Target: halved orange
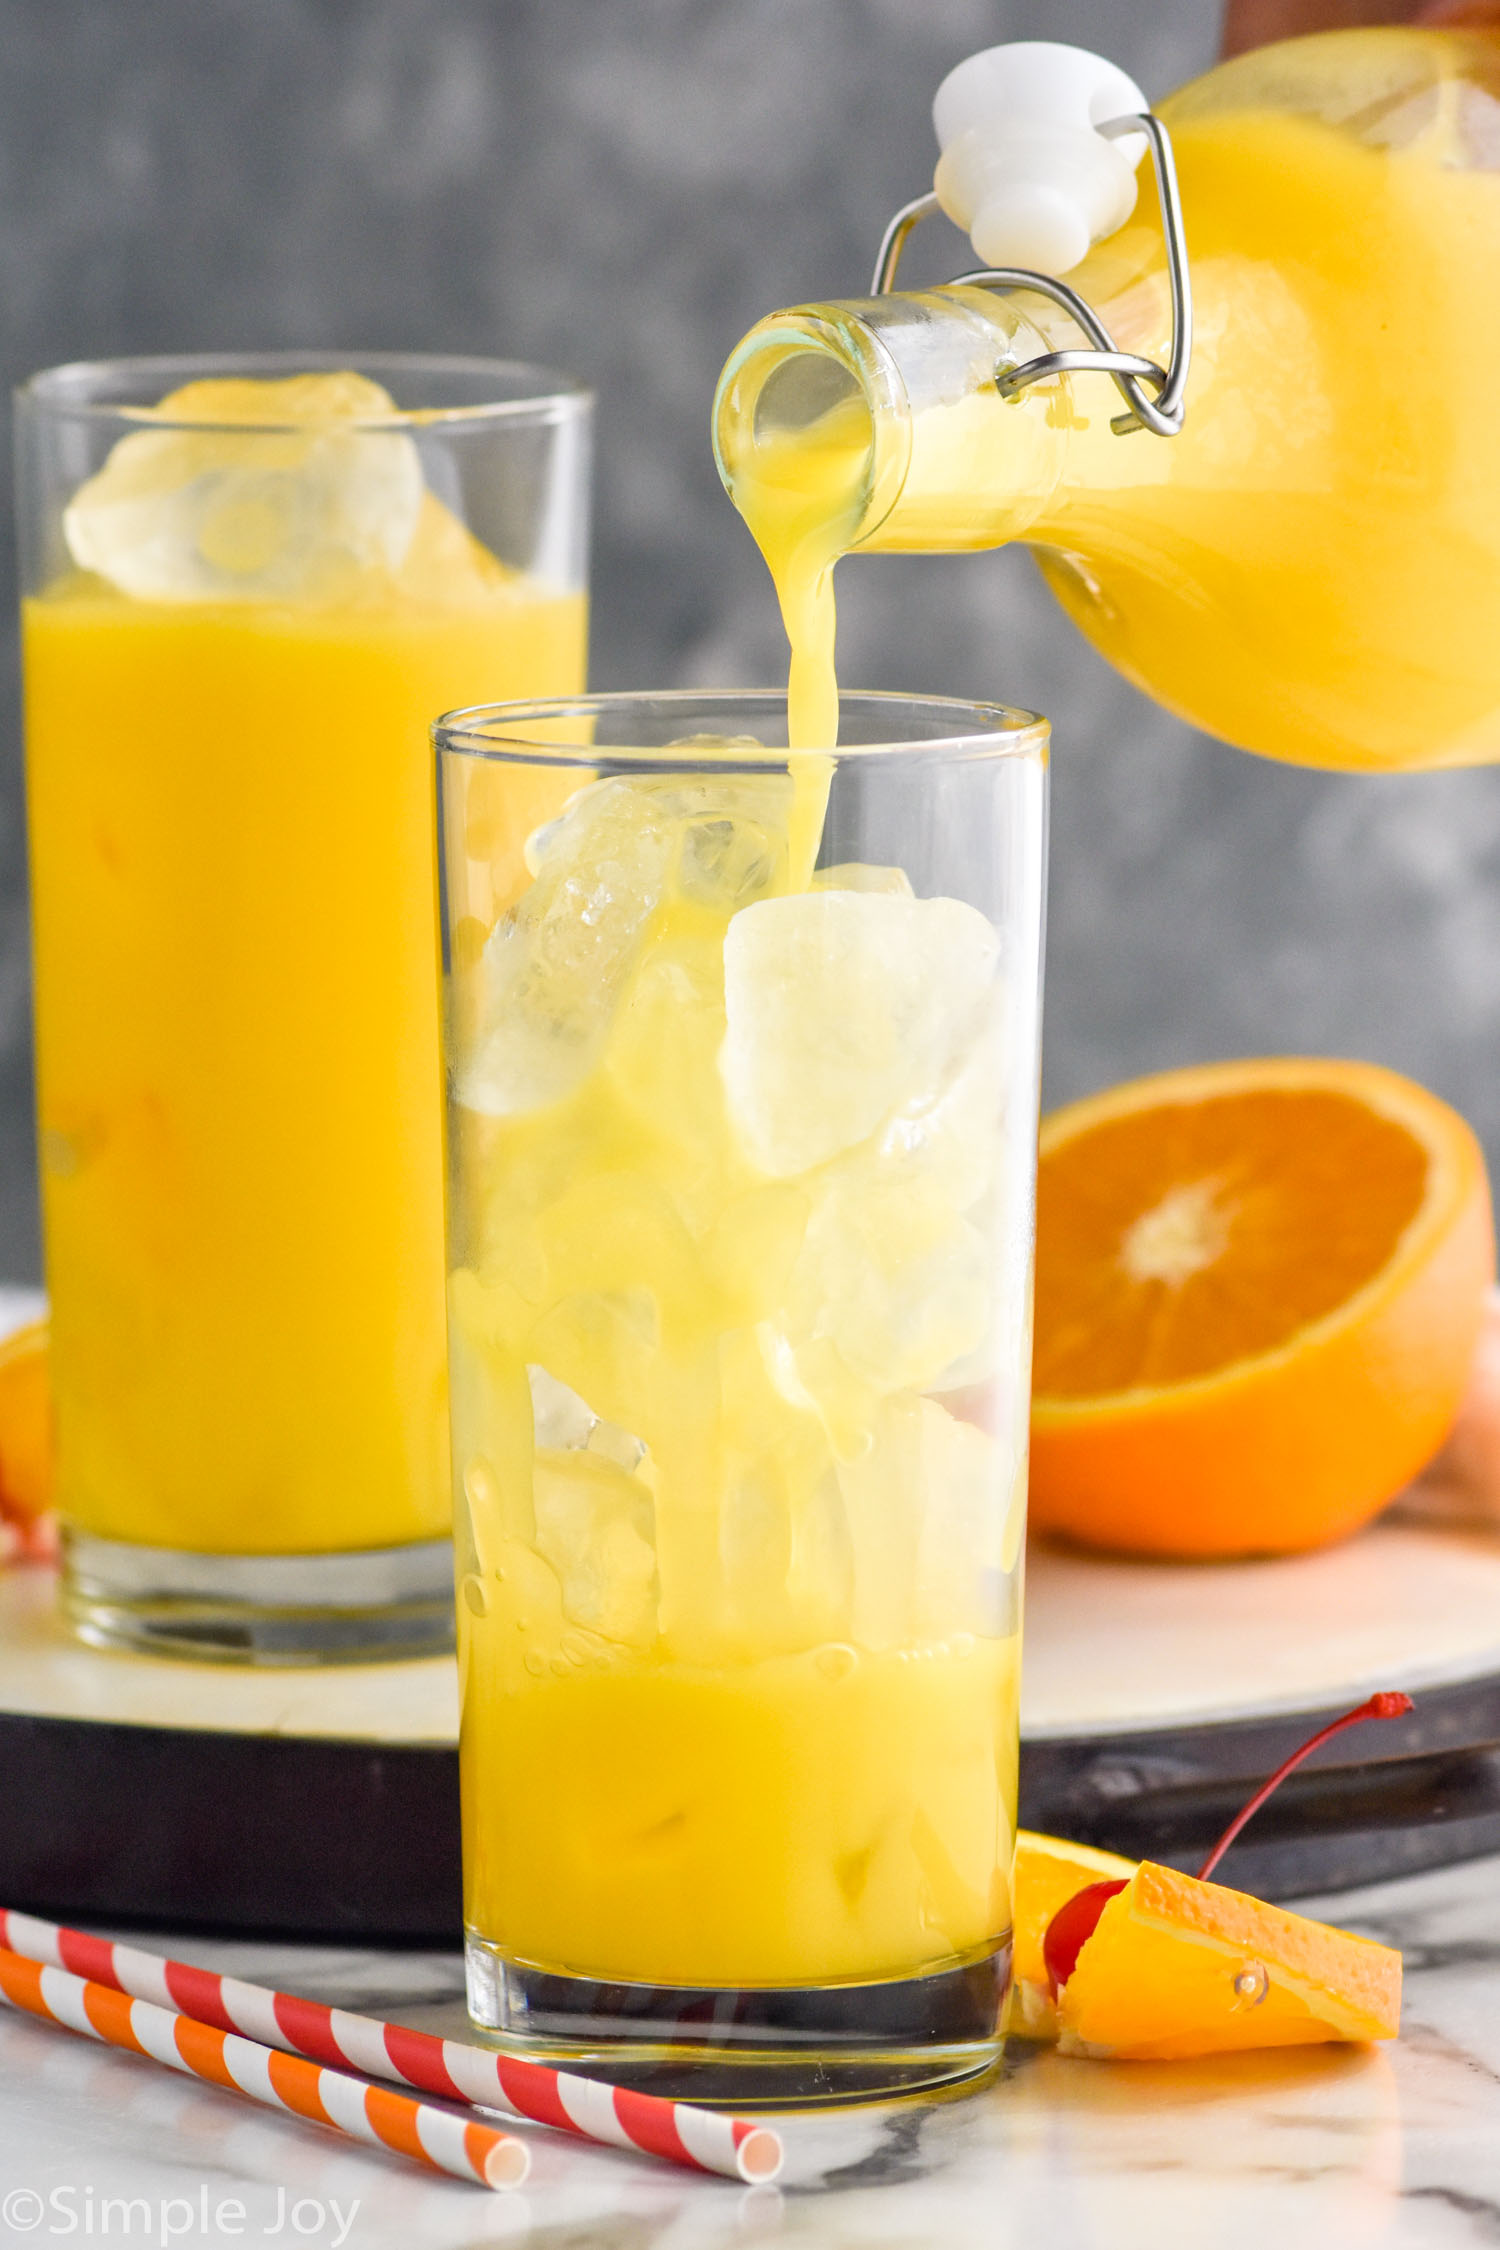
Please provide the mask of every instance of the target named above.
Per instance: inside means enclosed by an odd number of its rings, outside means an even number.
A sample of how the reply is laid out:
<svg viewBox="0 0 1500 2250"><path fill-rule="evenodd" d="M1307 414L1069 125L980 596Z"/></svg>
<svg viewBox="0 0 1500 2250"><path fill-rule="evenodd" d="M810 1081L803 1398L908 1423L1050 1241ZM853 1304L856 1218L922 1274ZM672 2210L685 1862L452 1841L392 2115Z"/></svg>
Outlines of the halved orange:
<svg viewBox="0 0 1500 2250"><path fill-rule="evenodd" d="M1471 1129L1454 1110L1414 1082L1375 1065L1340 1060L1257 1059L1192 1067L1129 1083L1056 1112L1041 1132L1030 1507L1036 1528L1112 1551L1195 1557L1282 1553L1313 1547L1353 1531L1393 1498L1440 1446L1462 1398L1495 1261L1485 1160Z"/></svg>
<svg viewBox="0 0 1500 2250"><path fill-rule="evenodd" d="M1103 1850L1023 1829L1016 1835L1012 1879L1013 1935L1012 1980L1006 2014L1006 2030L1020 2036L1039 2040L1057 2037L1057 2017L1042 1951L1048 1925L1065 1902L1088 1885L1104 1880L1132 1877L1137 1863Z"/></svg>
<svg viewBox="0 0 1500 2250"><path fill-rule="evenodd" d="M1237 2049L1393 2038L1399 2029L1402 1961L1395 1950L1158 1864L1144 1862L1105 1906L1057 2000L1059 2047L1065 2052L1139 2060L1182 2058Z"/></svg>

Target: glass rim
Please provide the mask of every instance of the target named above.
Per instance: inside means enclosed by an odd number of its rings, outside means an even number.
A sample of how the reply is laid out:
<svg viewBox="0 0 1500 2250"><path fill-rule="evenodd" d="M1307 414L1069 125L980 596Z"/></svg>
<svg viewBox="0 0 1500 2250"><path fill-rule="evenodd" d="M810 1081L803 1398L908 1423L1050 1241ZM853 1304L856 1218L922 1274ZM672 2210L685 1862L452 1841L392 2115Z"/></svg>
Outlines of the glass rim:
<svg viewBox="0 0 1500 2250"><path fill-rule="evenodd" d="M392 351L335 351L319 348L306 350L162 354L64 362L35 372L13 388L17 404L84 421L125 422L155 429L200 431L219 429L280 434L303 433L313 424L285 417L227 421L165 415L153 404L94 395L106 382L134 379L170 390L195 379L242 376L274 380L307 373L352 372L413 378L470 377L478 386L493 385L498 395L472 403L396 409L388 414L338 419L341 430L425 430L533 420L561 420L588 412L595 398L591 386L562 370L522 360L471 355Z"/></svg>
<svg viewBox="0 0 1500 2250"><path fill-rule="evenodd" d="M655 706L668 723L673 712L704 714L737 712L749 720L760 714L785 715L787 690L762 688L604 692L571 697L487 703L457 708L441 715L430 729L435 752L511 764L534 764L593 771L604 761L613 770L636 766L656 772L728 771L786 767L789 756L829 755L838 760L903 758L945 760L1018 756L1049 745L1051 730L1047 717L1020 707L938 696L874 690L840 690L840 742L828 751L789 751L786 746L726 740L731 755L706 755L707 743L684 736L654 744L616 744L601 736L590 742L559 743L555 731L532 734L528 728L554 728L570 720L593 726L615 712L637 712ZM863 743L856 737L860 711L891 716L902 710L951 724L951 732Z"/></svg>

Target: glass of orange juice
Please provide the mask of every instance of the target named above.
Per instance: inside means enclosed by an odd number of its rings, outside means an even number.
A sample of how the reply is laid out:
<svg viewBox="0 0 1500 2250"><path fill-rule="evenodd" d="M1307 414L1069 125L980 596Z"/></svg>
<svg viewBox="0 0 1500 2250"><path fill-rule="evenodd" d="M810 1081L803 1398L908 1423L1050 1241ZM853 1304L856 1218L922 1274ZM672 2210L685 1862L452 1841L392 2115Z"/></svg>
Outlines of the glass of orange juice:
<svg viewBox="0 0 1500 2250"><path fill-rule="evenodd" d="M435 860L428 730L435 713L474 695L576 692L584 678L589 396L568 378L518 364L387 355L357 361L302 355L65 366L34 378L19 395L27 761L41 1170L66 1610L89 1641L272 1664L416 1653L451 1641Z"/></svg>
<svg viewBox="0 0 1500 2250"><path fill-rule="evenodd" d="M837 752L789 750L784 695L718 693L541 701L453 713L437 728L449 1104L449 1288L469 2009L479 2032L501 2048L712 2098L800 2100L936 2084L990 2064L1008 1975L1026 1445L1048 728L1028 713L937 699L844 695ZM545 797L548 817L523 835L516 814Z"/></svg>

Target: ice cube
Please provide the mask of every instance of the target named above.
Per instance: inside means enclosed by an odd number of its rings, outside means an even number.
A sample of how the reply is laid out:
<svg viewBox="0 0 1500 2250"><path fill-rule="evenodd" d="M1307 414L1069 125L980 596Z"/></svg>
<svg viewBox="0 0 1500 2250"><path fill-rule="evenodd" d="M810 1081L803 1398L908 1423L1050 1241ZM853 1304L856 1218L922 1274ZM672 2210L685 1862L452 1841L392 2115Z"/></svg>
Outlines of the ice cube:
<svg viewBox="0 0 1500 2250"><path fill-rule="evenodd" d="M711 772L699 777L641 777L636 786L652 792L663 816L673 822L679 837L675 868L676 887L686 899L727 915L786 885L788 857L788 830L794 802L794 783L786 773L743 774ZM694 738L695 746L711 746L729 756L739 744L738 738Z"/></svg>
<svg viewBox="0 0 1500 2250"><path fill-rule="evenodd" d="M589 1451L537 1451L534 1477L536 1546L561 1586L563 1613L573 1624L608 1641L640 1649L650 1646L656 1631L657 1576L652 1495L646 1486L617 1466Z"/></svg>
<svg viewBox="0 0 1500 2250"><path fill-rule="evenodd" d="M985 1430L953 1415L930 1398L914 1402L918 1426L918 1472L921 1494L921 1525L917 1564L917 1631L924 1637L943 1639L957 1632L995 1634L1014 1629L1017 1591L1013 1576L1018 1559L1025 1501L1025 1482L1020 1463Z"/></svg>
<svg viewBox="0 0 1500 2250"><path fill-rule="evenodd" d="M867 1426L872 1402L901 1390L953 1389L979 1383L1016 1357L1004 1312L1025 1302L1029 1253L1030 1118L1006 1114L1001 1063L1003 1025L988 1011L982 1030L932 1104L896 1112L879 1134L809 1177L802 1191L816 1196L794 1265L767 1320L767 1343L783 1394L795 1403L813 1402L841 1455Z"/></svg>
<svg viewBox="0 0 1500 2250"><path fill-rule="evenodd" d="M994 1320L995 1258L989 1235L932 1188L864 1166L837 1175L812 1213L779 1325L792 1345L801 1382L820 1403L835 1408L845 1368L879 1397L932 1387L956 1364L970 1360L989 1336ZM843 1367L827 1369L807 1348L820 1340L833 1346Z"/></svg>
<svg viewBox="0 0 1500 2250"><path fill-rule="evenodd" d="M856 1460L840 1464L837 1473L854 1554L853 1638L871 1651L944 1638L958 1632L993 1633L1010 1630L1015 1611L1015 1574L1025 1483L1014 1456L983 1430L927 1399L909 1397L891 1402L880 1414L870 1447Z"/></svg>
<svg viewBox="0 0 1500 2250"><path fill-rule="evenodd" d="M996 932L981 913L954 898L915 899L894 893L831 890L760 900L734 916L725 938L726 1033L720 1061L732 1122L753 1165L775 1178L810 1171L873 1135L894 1112L936 1101L962 1055L972 1046L993 1003L998 951Z"/></svg>
<svg viewBox="0 0 1500 2250"><path fill-rule="evenodd" d="M725 915L784 879L791 783L784 774L687 778L650 774L609 776L579 791L561 815L528 839L525 862L536 880L487 940L480 1034L473 1059L458 1074L458 1099L467 1106L498 1116L528 1111L566 1098L596 1065L643 950L653 915L672 890Z"/></svg>
<svg viewBox="0 0 1500 2250"><path fill-rule="evenodd" d="M101 470L80 488L63 514L64 535L73 561L136 599L173 602L336 598L372 577L399 571L416 532L426 490L416 446L403 429L368 427L396 413L384 388L350 371L268 381L210 379L189 384L163 399L155 411L177 423L204 423L203 430L146 427L119 440Z"/></svg>
<svg viewBox="0 0 1500 2250"><path fill-rule="evenodd" d="M559 1451L585 1448L598 1418L579 1394L553 1376L541 1365L528 1364L526 1371L531 1395L535 1442L538 1447Z"/></svg>
<svg viewBox="0 0 1500 2250"><path fill-rule="evenodd" d="M696 864L700 894L707 902L731 906L744 885L737 879L724 887L721 872L732 830L742 826L753 832L748 857L767 850L784 864L786 826L792 800L792 783L785 774L696 776L643 773L611 775L576 793L559 816L535 831L524 848L528 872L539 876L548 863L573 858L599 821L595 805L602 792L625 793L659 826L706 830L702 845L687 856L690 881ZM690 737L668 749L707 746L727 750L734 746L728 738Z"/></svg>
<svg viewBox="0 0 1500 2250"><path fill-rule="evenodd" d="M992 1187L1006 1129L1005 1032L997 991L972 1044L959 1056L951 1076L930 1101L909 1103L888 1120L875 1145L874 1159L884 1174L940 1191L956 1212L969 1211ZM1022 1124L1028 1144L1024 1153L1016 1152L1029 1182L1034 1121L1029 1115Z"/></svg>
<svg viewBox="0 0 1500 2250"><path fill-rule="evenodd" d="M500 561L430 490L423 490L413 533L395 578L396 593L404 600L453 605L494 599L520 590L521 574ZM503 776L514 786L516 777L513 770Z"/></svg>
<svg viewBox="0 0 1500 2250"><path fill-rule="evenodd" d="M473 1056L459 1064L455 1089L461 1105L498 1117L533 1110L566 1098L593 1069L668 876L675 839L653 796L624 778L609 778L583 789L560 818L533 837L527 856L537 879L490 935L484 950L480 1032Z"/></svg>
<svg viewBox="0 0 1500 2250"><path fill-rule="evenodd" d="M606 1065L613 1090L633 1112L642 1133L637 1161L668 1177L677 1207L696 1229L714 1225L723 1203L723 1162L727 1140L717 1058L723 1035L722 946L712 932L667 932L652 934L609 1035Z"/></svg>
<svg viewBox="0 0 1500 2250"><path fill-rule="evenodd" d="M633 1474L643 1463L647 1450L641 1440L596 1414L582 1397L540 1365L529 1363L526 1370L531 1394L535 1445L550 1451L587 1451Z"/></svg>
<svg viewBox="0 0 1500 2250"><path fill-rule="evenodd" d="M735 911L769 892L784 875L786 860L785 825L778 828L717 805L687 819L684 823L678 881L684 896L704 905Z"/></svg>
<svg viewBox="0 0 1500 2250"><path fill-rule="evenodd" d="M856 1457L839 1463L836 1470L853 1560L850 1634L856 1645L872 1653L907 1646L915 1636L915 1600L922 1497L917 1458L917 1430L909 1401L904 1415L887 1415L881 1419L878 1438Z"/></svg>

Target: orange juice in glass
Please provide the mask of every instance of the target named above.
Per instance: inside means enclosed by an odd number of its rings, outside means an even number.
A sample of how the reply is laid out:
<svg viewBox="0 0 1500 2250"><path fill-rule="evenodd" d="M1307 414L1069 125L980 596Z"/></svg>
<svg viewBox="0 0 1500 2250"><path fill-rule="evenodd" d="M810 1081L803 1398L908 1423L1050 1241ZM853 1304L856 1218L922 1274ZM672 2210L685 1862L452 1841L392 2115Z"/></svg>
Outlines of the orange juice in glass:
<svg viewBox="0 0 1500 2250"><path fill-rule="evenodd" d="M682 2090L793 2101L915 2087L970 2075L993 2062L1009 1961L1028 1388L1047 726L1026 713L937 699L844 695L836 751L789 749L785 694L601 696L453 714L438 730L449 1080L449 1277L467 1949L471 2017L502 2048ZM516 852L489 813L550 778L567 800Z"/></svg>
<svg viewBox="0 0 1500 2250"><path fill-rule="evenodd" d="M42 1187L68 1612L88 1639L265 1662L306 1662L442 1645L450 1600L431 718L458 699L577 689L584 673L588 395L564 378L516 364L390 356L356 362L302 356L66 367L35 378L21 394L26 730ZM524 830L546 811L546 785L515 816Z"/></svg>

